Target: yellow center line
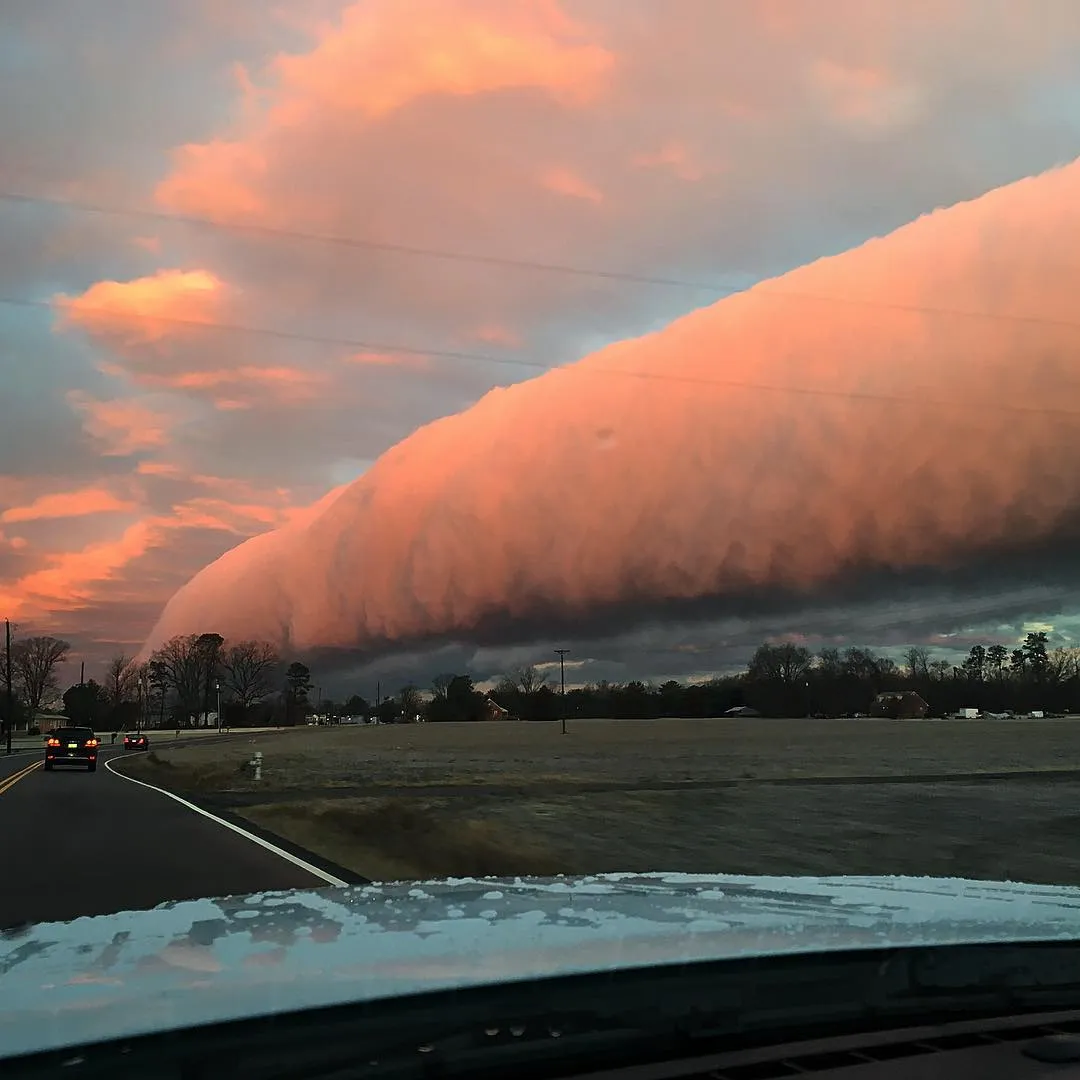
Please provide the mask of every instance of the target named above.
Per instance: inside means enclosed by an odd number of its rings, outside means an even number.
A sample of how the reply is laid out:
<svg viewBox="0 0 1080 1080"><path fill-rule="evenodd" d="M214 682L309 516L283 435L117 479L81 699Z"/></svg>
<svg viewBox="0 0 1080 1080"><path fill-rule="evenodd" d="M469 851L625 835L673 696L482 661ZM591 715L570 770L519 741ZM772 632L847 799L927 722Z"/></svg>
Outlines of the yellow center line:
<svg viewBox="0 0 1080 1080"><path fill-rule="evenodd" d="M42 760L38 760L23 769L9 777L0 779L0 795L4 794L20 780L28 775L43 764Z"/></svg>

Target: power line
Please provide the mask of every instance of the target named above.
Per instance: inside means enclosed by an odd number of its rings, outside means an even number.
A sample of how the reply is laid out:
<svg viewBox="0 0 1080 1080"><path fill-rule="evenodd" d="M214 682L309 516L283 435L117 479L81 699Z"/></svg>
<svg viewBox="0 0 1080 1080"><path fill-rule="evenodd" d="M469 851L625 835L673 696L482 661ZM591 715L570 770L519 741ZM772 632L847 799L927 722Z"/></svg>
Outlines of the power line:
<svg viewBox="0 0 1080 1080"><path fill-rule="evenodd" d="M464 351L416 347L343 336L324 335L213 321L202 321L138 313L139 320L192 329L262 336L281 340L326 345L373 353L385 353L467 361L530 369L542 372L564 370L537 361L514 357L501 357ZM944 401L865 391L845 391L823 388L788 386L740 380L610 368L590 367L590 373L668 383L746 389L819 398L835 398L847 400L918 406L922 408L972 408L972 401ZM995 403L978 403L979 410L1034 415L1080 417L1080 410ZM54 311L54 302L0 296L1 305ZM96 308L81 308L83 312L97 312L105 316L115 315L115 310L103 305ZM1080 324L1066 324L1080 330Z"/></svg>
<svg viewBox="0 0 1080 1080"><path fill-rule="evenodd" d="M727 286L681 279L628 273L598 268L586 268L548 262L408 245L364 238L312 233L304 231L237 222L225 222L210 218L137 208L111 207L73 200L52 198L0 190L0 202L47 206L109 216L133 217L167 223L253 235L266 238L296 240L333 246L484 265L500 268L511 268L619 281L630 283L700 290L726 295L741 291L745 286Z"/></svg>
<svg viewBox="0 0 1080 1080"><path fill-rule="evenodd" d="M718 298L751 292L756 297L801 301L970 320L988 320L1021 325L1041 325L1080 330L1080 322L1072 320L895 302L877 299L823 295L770 286L770 279L747 285L732 286L674 278L627 273L610 270L405 245L368 239L321 234L236 222L223 222L208 218L135 208L108 207L84 202L0 191L0 201L49 206L105 215L138 217L205 228L397 253L405 255L474 263L503 268L516 268L627 282L708 291ZM275 334L279 332L248 329L249 333ZM297 340L317 341L326 339L298 336ZM2 303L36 302L0 299Z"/></svg>

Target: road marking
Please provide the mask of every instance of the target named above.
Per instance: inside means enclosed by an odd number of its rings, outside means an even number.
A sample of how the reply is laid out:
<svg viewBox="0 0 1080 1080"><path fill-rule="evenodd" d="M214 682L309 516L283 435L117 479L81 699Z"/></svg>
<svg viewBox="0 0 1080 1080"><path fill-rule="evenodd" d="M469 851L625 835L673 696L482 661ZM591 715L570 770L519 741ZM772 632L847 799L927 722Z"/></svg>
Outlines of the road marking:
<svg viewBox="0 0 1080 1080"><path fill-rule="evenodd" d="M152 790L173 800L190 810L243 837L331 885L338 886L348 886L348 882L317 867L303 859L232 823L167 790L134 778L113 768L112 760L104 762L106 769L114 775L127 781ZM133 754L121 755L117 760L122 760L127 757L140 757L141 751Z"/></svg>
<svg viewBox="0 0 1080 1080"><path fill-rule="evenodd" d="M0 762L13 760L17 758L29 756L36 756L41 754L41 750L37 749L31 750L15 750L9 755L5 754L0 757Z"/></svg>
<svg viewBox="0 0 1080 1080"><path fill-rule="evenodd" d="M42 765L43 761L37 760L13 775L0 780L0 795L4 794L20 780Z"/></svg>

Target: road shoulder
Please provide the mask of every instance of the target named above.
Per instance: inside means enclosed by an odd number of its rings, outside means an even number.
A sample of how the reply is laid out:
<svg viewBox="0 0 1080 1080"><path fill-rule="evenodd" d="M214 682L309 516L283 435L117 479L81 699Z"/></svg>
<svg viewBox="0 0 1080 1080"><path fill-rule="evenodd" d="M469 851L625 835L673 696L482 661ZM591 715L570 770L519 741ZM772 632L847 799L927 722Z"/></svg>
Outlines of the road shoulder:
<svg viewBox="0 0 1080 1080"><path fill-rule="evenodd" d="M125 761L140 758L138 752L111 758L104 762L106 770L127 783L135 784L172 800L191 811L246 839L285 860L303 869L332 886L340 886L368 884L369 880L338 864L225 808L214 805L212 800L171 791L162 786L128 775L122 766Z"/></svg>

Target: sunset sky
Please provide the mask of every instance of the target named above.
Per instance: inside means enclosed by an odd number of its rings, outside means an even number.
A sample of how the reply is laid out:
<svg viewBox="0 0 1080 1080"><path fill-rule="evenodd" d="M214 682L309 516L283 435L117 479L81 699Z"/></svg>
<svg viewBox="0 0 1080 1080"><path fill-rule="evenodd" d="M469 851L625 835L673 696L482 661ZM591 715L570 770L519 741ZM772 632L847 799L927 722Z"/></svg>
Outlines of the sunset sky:
<svg viewBox="0 0 1080 1080"><path fill-rule="evenodd" d="M642 0L94 0L7 0L0 13L0 330L0 608L22 631L60 634L89 665L170 632L221 629L338 648L331 666L394 677L469 666L479 678L572 645L576 679L696 677L740 662L768 635L883 648L1013 640L1034 625L1067 642L1080 626L1080 594L1069 570L1080 491L1079 165L1003 189L1080 157L1080 6L1072 0L995 4L972 0ZM1002 187L992 196L785 279L789 298L730 294ZM273 530L198 579L158 626L164 605L197 572L246 539ZM419 427L469 409L382 457ZM547 376L610 344L657 333Z"/></svg>

